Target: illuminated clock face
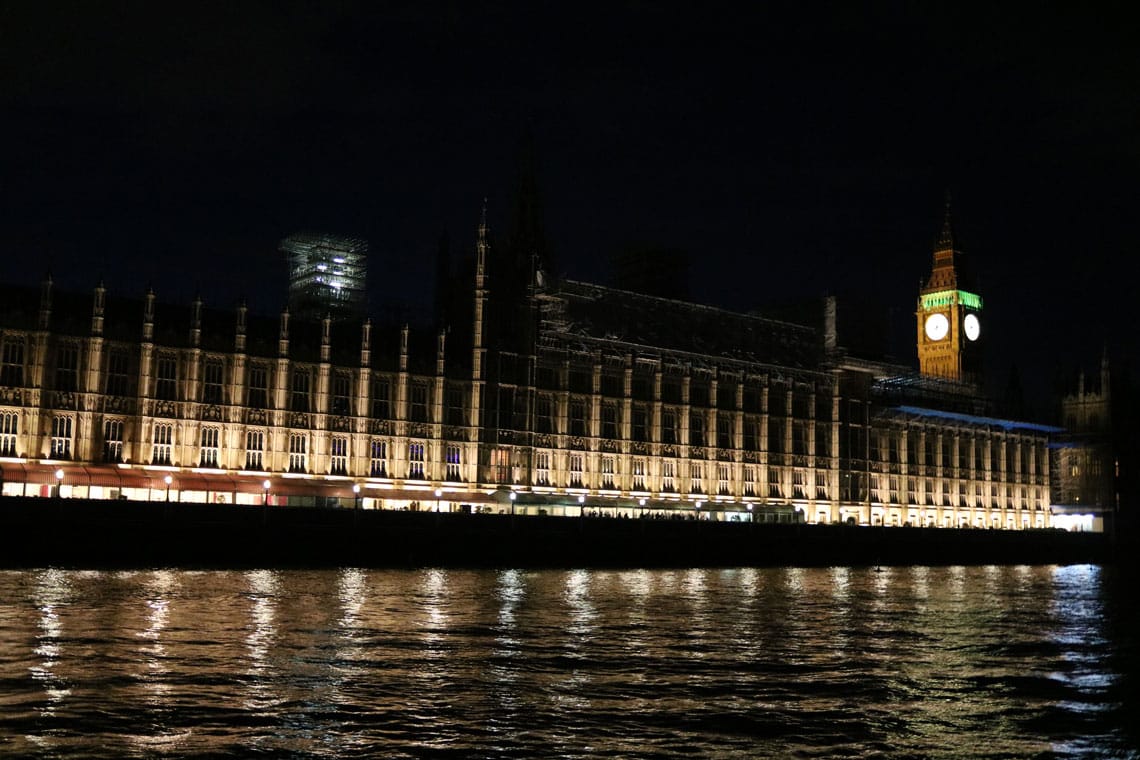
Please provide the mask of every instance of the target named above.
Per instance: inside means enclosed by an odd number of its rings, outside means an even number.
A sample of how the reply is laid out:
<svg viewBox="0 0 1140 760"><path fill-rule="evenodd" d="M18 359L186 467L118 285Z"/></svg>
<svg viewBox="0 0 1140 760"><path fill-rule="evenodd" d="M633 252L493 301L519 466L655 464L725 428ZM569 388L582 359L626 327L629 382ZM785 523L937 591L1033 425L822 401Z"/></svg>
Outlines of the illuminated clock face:
<svg viewBox="0 0 1140 760"><path fill-rule="evenodd" d="M976 315L972 314L967 314L963 321L963 330L967 339L971 341L976 341L980 335L980 324Z"/></svg>
<svg viewBox="0 0 1140 760"><path fill-rule="evenodd" d="M939 341L945 338L949 331L949 321L945 314L940 313L936 313L927 317L925 324L925 332L928 338L933 341Z"/></svg>

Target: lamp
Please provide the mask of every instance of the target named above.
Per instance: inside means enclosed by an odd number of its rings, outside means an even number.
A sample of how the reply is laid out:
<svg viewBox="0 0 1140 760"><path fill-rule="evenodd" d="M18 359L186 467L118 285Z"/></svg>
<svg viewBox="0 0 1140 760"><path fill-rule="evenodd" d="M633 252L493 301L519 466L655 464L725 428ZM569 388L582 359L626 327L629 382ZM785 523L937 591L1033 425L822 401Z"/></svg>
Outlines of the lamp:
<svg viewBox="0 0 1140 760"><path fill-rule="evenodd" d="M512 491L509 493L509 497L511 504L511 514L514 515L515 507L515 503L517 496L516 491Z"/></svg>
<svg viewBox="0 0 1140 760"><path fill-rule="evenodd" d="M353 484L352 490L354 494L354 509L359 509L361 502L361 487L359 483Z"/></svg>
<svg viewBox="0 0 1140 760"><path fill-rule="evenodd" d="M61 487L64 476L64 472L61 467L55 471L54 475L57 481L57 488L56 493L57 497L62 498L62 492Z"/></svg>
<svg viewBox="0 0 1140 760"><path fill-rule="evenodd" d="M165 499L168 503L170 499L170 488L173 480L172 475L168 474L164 477L165 489Z"/></svg>
<svg viewBox="0 0 1140 760"><path fill-rule="evenodd" d="M262 483L264 491L263 496L263 506L266 506L268 502L268 497L271 485L270 481L267 479Z"/></svg>

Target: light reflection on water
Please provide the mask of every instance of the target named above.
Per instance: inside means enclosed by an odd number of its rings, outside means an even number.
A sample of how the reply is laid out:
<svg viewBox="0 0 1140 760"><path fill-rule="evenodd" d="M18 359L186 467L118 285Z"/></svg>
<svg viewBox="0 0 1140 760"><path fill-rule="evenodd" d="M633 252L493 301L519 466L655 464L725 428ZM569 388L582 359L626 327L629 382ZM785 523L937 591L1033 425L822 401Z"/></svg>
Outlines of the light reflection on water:
<svg viewBox="0 0 1140 760"><path fill-rule="evenodd" d="M12 571L0 573L0 755L27 757L131 757L274 754L314 757L419 757L441 753L483 757L953 757L1137 757L1129 716L1136 714L1136 619L1126 597L1133 585L1095 566L989 567L573 571L176 571L128 572Z"/></svg>

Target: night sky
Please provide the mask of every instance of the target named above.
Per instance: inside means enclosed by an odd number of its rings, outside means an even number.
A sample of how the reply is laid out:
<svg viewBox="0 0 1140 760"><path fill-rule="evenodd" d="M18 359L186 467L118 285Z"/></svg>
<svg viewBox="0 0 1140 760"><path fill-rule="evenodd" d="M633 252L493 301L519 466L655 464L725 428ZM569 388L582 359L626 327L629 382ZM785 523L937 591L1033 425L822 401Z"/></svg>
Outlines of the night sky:
<svg viewBox="0 0 1140 760"><path fill-rule="evenodd" d="M692 257L694 299L739 310L831 293L876 301L910 331L919 281L927 276L949 189L958 239L985 299L990 383L1001 388L1015 364L1032 398L1081 365L1094 368L1105 344L1120 361L1137 359L1135 266L1140 247L1140 62L1135 25L1111 14L1038 8L1032 16L955 4L936 12L920 4L876 5L874 10L792 3L729 13L709 6L626 2L602 4L345 2L299 3L0 3L0 280L35 283L48 268L62 287L89 290L101 274L111 290L137 296L151 283L162 299L187 300L200 290L208 304L229 307L243 295L255 309L276 312L284 303L285 271L277 240L303 228L358 235L369 239L372 301L430 311L435 253L445 232L454 250L469 250L484 195L492 229L505 235L524 137L533 134L547 232L559 270L575 278L605 282L611 255L629 245L682 249Z"/></svg>

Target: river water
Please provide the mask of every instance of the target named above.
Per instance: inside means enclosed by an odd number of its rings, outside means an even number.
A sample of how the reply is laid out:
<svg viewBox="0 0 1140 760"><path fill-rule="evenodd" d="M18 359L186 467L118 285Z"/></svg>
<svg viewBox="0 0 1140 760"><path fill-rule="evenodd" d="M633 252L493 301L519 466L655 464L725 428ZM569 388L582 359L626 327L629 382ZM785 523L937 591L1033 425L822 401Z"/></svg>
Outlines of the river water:
<svg viewBox="0 0 1140 760"><path fill-rule="evenodd" d="M1074 757L1140 757L1137 625L1132 580L1111 569L1086 565L644 571L477 571L437 570L76 571L49 569L0 572L0 756L54 758L240 756L438 758Z"/></svg>

